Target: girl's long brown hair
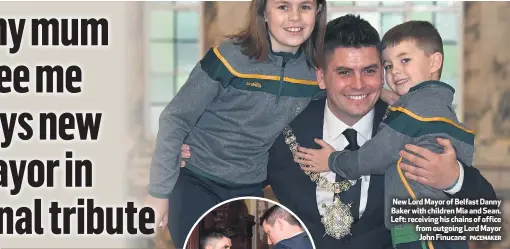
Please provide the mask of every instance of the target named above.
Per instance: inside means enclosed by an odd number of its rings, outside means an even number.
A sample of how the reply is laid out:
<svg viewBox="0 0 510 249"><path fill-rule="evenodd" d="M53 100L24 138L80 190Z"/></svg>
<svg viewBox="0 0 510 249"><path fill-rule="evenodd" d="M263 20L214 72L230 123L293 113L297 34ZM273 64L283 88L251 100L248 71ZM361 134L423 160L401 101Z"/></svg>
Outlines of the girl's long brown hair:
<svg viewBox="0 0 510 249"><path fill-rule="evenodd" d="M266 8L267 0L252 0L249 9L249 16L247 24L243 30L236 34L226 36L229 38L234 40L236 44L241 45L243 49L242 53L250 57L254 57L259 61L264 61L268 59L269 50L270 51L266 25L264 15ZM311 67L316 67L322 56L324 37L327 21L327 7L326 0L316 0L317 6L321 5L321 10L317 13L314 28L309 38L301 45L306 57L308 65Z"/></svg>

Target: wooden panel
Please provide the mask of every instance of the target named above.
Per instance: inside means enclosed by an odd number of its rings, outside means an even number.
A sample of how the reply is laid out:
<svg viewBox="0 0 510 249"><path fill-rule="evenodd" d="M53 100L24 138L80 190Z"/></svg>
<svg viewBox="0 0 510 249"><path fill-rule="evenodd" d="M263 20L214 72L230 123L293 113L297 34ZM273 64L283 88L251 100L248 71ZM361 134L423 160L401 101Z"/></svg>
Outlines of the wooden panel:
<svg viewBox="0 0 510 249"><path fill-rule="evenodd" d="M243 1L241 2L217 1L206 1L203 8L204 32L203 36L204 38L204 51L207 51L210 47L219 45L224 40L224 36L235 32L242 28L246 21L247 13L250 2Z"/></svg>

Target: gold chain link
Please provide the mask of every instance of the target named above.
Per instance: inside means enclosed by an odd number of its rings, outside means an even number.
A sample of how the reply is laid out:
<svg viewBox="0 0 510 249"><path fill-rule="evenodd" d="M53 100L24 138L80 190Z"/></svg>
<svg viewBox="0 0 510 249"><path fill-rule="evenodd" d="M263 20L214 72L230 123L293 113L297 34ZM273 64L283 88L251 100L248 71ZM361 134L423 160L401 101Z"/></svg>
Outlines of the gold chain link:
<svg viewBox="0 0 510 249"><path fill-rule="evenodd" d="M352 185L350 181L346 180L339 182L331 182L325 177L320 175L320 173L315 172L305 171L306 175L310 176L311 180L316 183L319 187L335 193L336 194L340 193L340 192L348 190ZM299 145L296 140L296 138L292 131L292 129L288 126L284 129L283 133L285 137L285 142L289 147L291 151L294 159L295 158L295 154ZM306 167L305 165L299 164L302 167Z"/></svg>

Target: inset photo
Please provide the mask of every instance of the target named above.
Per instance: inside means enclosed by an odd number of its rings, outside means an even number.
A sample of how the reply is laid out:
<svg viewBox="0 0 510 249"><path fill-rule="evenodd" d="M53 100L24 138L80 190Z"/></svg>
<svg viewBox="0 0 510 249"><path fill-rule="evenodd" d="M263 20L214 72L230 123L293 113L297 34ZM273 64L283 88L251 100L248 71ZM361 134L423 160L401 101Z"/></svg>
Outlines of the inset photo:
<svg viewBox="0 0 510 249"><path fill-rule="evenodd" d="M244 197L232 199L217 205L204 214L195 224L187 237L185 244L185 249L315 249L315 245L307 229L301 220L288 209L280 204L268 199L253 197Z"/></svg>

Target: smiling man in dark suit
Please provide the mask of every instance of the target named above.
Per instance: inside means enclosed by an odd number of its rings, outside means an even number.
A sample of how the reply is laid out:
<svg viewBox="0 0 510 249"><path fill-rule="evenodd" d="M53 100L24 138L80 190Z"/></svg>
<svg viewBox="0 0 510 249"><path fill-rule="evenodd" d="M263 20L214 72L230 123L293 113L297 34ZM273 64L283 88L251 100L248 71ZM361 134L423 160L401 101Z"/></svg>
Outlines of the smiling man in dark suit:
<svg viewBox="0 0 510 249"><path fill-rule="evenodd" d="M294 161L291 149L296 143L304 147L320 149L314 139L322 139L338 150L348 149L356 150L374 135L388 105L380 100L383 83L383 73L379 50L380 39L378 33L367 21L352 15L347 15L330 21L327 26L322 64L317 73L317 79L320 86L327 91L327 98L311 102L307 108L289 125L289 129L276 140L271 149L268 170L268 182L279 202L294 212L303 222L310 232L317 249L369 248L373 249L392 248L390 232L384 227L384 175L363 176L355 181L347 181L330 172L323 173L312 177L304 173ZM403 157L420 167L403 166L408 178L436 188L449 189L444 191L456 198L474 198L483 197L490 200L496 198L493 188L474 167L465 167L456 161L455 149L446 141L440 141L445 148L445 153L437 154L418 147L412 147L411 151L416 152L424 158L417 157L409 153L404 153ZM321 222L322 217L327 217L336 196L344 204L350 204L349 211L354 222L345 234L327 231L325 227L338 228L326 222ZM338 195L333 191L335 182L339 184L337 188Z"/></svg>
<svg viewBox="0 0 510 249"><path fill-rule="evenodd" d="M326 31L324 50L325 56L317 73L319 85L327 91L327 98L310 102L309 106L288 126L293 133L282 133L274 143L269 153L268 174L267 181L279 202L288 208L300 218L311 234L317 249L338 249L357 248L384 249L392 247L392 238L384 223L384 175L369 175L352 182L341 179L332 172L320 173L320 177L307 175L294 160L291 150L293 136L302 147L319 149L315 139L322 139L338 150L348 149L355 150L376 134L379 124L385 115L387 104L380 100L383 84L383 71L379 52L380 40L379 34L367 21L352 15L345 15L329 22ZM496 199L496 195L492 187L475 167L468 167L459 163L454 149L448 140L438 140L444 147L444 152L439 154L413 145L405 148L416 155L403 151L401 156L416 166L401 164L407 178L438 189L442 189L454 198L472 198ZM332 206L336 195L343 204L350 204L349 212L354 220L347 235L327 233L324 225L321 220ZM183 145L182 157L187 159L191 156L189 148ZM335 182L340 183L340 192L337 196L331 189ZM384 99L389 102L392 96L385 96ZM317 181L329 188L319 187Z"/></svg>

